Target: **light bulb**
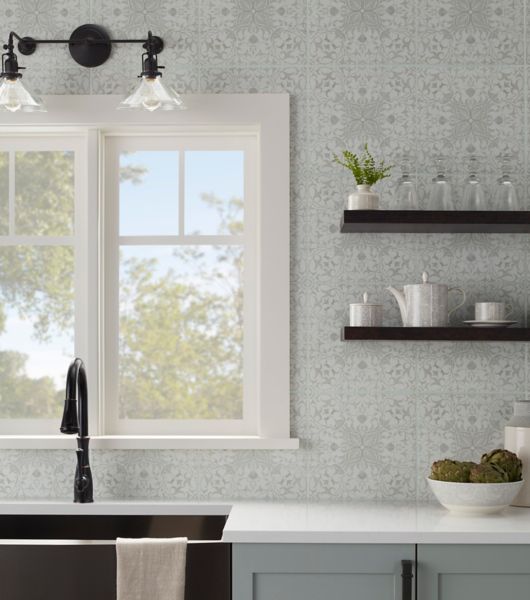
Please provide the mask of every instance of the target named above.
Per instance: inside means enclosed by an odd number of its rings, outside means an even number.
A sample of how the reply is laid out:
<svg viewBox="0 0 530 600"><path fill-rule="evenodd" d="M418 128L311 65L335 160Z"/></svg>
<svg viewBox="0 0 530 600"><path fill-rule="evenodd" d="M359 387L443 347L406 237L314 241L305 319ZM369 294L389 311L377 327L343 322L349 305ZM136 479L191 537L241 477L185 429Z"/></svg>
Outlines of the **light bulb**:
<svg viewBox="0 0 530 600"><path fill-rule="evenodd" d="M157 78L145 77L143 80L145 84L144 89L144 98L142 102L142 105L146 110L153 111L161 107L161 101L156 92L156 86Z"/></svg>
<svg viewBox="0 0 530 600"><path fill-rule="evenodd" d="M20 99L16 93L16 87L17 79L6 79L6 100L4 105L7 110L11 112L15 112L21 109L21 103Z"/></svg>
<svg viewBox="0 0 530 600"><path fill-rule="evenodd" d="M4 94L2 98L2 104L5 109L11 112L15 112L21 109L21 102L19 96L16 92L17 84L18 79L5 79L5 86L3 86L5 90Z"/></svg>
<svg viewBox="0 0 530 600"><path fill-rule="evenodd" d="M10 112L16 112L20 110L24 112L46 112L41 100L31 95L22 83L20 77L14 78L4 77L0 85L0 110L6 110Z"/></svg>
<svg viewBox="0 0 530 600"><path fill-rule="evenodd" d="M167 110L176 110L185 108L183 101L177 92L171 88L166 87L162 82L160 76L154 77L143 75L140 84L136 90L117 107L120 109L144 109L151 112L158 109Z"/></svg>

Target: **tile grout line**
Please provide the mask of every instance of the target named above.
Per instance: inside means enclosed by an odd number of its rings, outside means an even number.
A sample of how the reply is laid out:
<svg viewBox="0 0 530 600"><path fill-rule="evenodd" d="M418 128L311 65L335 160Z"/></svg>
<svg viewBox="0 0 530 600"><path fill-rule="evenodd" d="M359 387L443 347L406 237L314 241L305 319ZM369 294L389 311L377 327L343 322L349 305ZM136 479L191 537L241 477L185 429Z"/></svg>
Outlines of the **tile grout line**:
<svg viewBox="0 0 530 600"><path fill-rule="evenodd" d="M203 70L202 63L203 65L202 54L202 28L203 0L198 0L197 5L197 11L196 15L197 21L198 54L198 78L197 85L198 93L203 93L203 88L202 90L203 82Z"/></svg>
<svg viewBox="0 0 530 600"><path fill-rule="evenodd" d="M425 61L393 62L369 62L359 61L353 64L349 61L343 62L339 60L331 63L330 61L322 62L314 61L312 65L315 69L320 68L337 69L347 67L354 69L359 68L363 70L368 70L393 71L397 68L416 68L420 67L455 71L459 70L468 70L474 68L483 68L490 71L492 67L501 68L521 68L525 66L525 62L505 63L476 62L454 63L433 63ZM243 69L261 69L284 68L288 69L305 68L307 65L307 59L303 62L296 62L290 63L287 67L282 61L272 62L244 62L240 63L223 61L210 63L210 68Z"/></svg>
<svg viewBox="0 0 530 600"><path fill-rule="evenodd" d="M309 145L310 118L309 113L309 89L310 81L309 58L309 37L310 29L309 25L311 0L306 0L305 7L305 12L306 24L305 28L306 36L305 59L305 86L306 84L304 104L306 113L304 117L305 126L306 144L306 152ZM306 366L310 364L310 344L305 341L305 359L306 363L304 392L305 396L304 402L305 406L305 419L309 420L309 370ZM304 454L305 486L305 491L306 501L309 502L310 498L309 473L310 469L309 458L309 454L306 450ZM307 291L307 286L304 286L304 306L303 313L305 323L309 322ZM304 234L305 239L309 239L309 229L308 220L304 218ZM304 268L304 272L307 272L307 265L308 259L307 252L304 247L304 254L303 258ZM307 184L307 179L304 183L304 195L306 200L308 195Z"/></svg>
<svg viewBox="0 0 530 600"><path fill-rule="evenodd" d="M88 21L89 23L93 23L93 4L94 0L89 0L88 7L88 14L89 18ZM93 70L89 69L88 77L89 79L89 94L92 95L93 93Z"/></svg>
<svg viewBox="0 0 530 600"><path fill-rule="evenodd" d="M527 0L523 4L523 109L524 113L523 118L524 127L523 146L524 174L525 186L524 184L525 196L528 195L528 71L527 65L528 63L527 55L528 51L527 47L528 43L527 23L528 13ZM528 344L524 344L524 395L526 401L528 398ZM529 271L528 262L525 260L526 268L526 272L524 308L524 320L525 326L528 326L528 289ZM528 207L528 198L526 197L524 202Z"/></svg>
<svg viewBox="0 0 530 600"><path fill-rule="evenodd" d="M472 69L483 69L489 72L493 68L521 69L526 66L524 62L510 63L494 63L480 62L458 63L433 63L422 61L415 61L402 63L382 62L366 62L360 61L355 63L338 61L332 63L316 61L311 65L315 68L338 69L349 68L364 71L372 71L391 72L397 69L408 69L426 68L436 70L448 70L452 72L465 71ZM260 70L267 69L308 69L308 57L305 62L293 62L287 66L282 62L247 62L237 63L229 61L208 63L208 68L215 69L234 69L249 70L256 69ZM199 54L198 64L202 65L202 59Z"/></svg>
<svg viewBox="0 0 530 600"><path fill-rule="evenodd" d="M414 496L417 503L419 500L419 487L418 483L419 477L419 425L418 396L417 391L419 380L419 362L416 357L419 357L419 350L417 347L413 353L415 366L414 389L414 409L415 437L414 441L415 453L414 452L415 460L414 487ZM414 69L414 81L413 85L414 95L413 104L414 110L414 114L418 114L418 96L419 92L418 77L418 39L419 33L418 10L418 0L414 0L414 60L415 64ZM413 137L415 149L415 174L416 192L419 196L418 189L418 184L419 176L417 151L418 145L418 131L417 124L415 124ZM417 245L417 255L420 256L419 248L420 240L416 241Z"/></svg>

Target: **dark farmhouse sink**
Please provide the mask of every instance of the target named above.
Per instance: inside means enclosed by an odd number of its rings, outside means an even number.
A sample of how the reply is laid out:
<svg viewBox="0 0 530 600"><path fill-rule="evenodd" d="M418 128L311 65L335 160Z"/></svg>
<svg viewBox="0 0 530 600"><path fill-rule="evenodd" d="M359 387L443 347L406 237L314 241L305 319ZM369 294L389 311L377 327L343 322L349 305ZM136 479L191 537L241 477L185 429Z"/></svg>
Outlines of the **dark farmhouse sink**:
<svg viewBox="0 0 530 600"><path fill-rule="evenodd" d="M186 600L230 600L231 545L220 542L226 516L175 515L146 516L134 515L0 515L0 599L8 600L116 600L116 564L114 540L118 537L188 537L186 580Z"/></svg>

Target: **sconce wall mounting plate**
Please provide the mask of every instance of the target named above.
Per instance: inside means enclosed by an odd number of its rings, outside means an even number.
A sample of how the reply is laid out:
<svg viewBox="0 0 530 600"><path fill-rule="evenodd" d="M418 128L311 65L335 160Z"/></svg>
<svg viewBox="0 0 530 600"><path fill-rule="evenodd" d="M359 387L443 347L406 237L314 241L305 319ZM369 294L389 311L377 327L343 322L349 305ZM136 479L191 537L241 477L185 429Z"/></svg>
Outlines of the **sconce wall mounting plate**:
<svg viewBox="0 0 530 600"><path fill-rule="evenodd" d="M18 43L18 48L19 52L23 55L28 56L34 53L36 49L37 45L34 39L30 37L25 37L20 39Z"/></svg>
<svg viewBox="0 0 530 600"><path fill-rule="evenodd" d="M100 26L92 24L87 24L76 28L70 37L69 50L72 57L78 64L90 68L99 66L105 63L110 56L111 52L111 38L104 29Z"/></svg>

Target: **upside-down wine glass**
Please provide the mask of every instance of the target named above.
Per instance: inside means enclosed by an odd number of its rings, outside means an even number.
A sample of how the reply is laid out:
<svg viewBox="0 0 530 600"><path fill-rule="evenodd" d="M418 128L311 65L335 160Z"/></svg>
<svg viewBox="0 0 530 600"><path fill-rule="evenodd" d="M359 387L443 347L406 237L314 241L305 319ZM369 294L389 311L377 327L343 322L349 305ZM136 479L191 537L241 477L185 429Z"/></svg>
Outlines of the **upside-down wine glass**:
<svg viewBox="0 0 530 600"><path fill-rule="evenodd" d="M454 206L452 198L452 194L451 185L446 176L446 162L444 156L438 156L435 160L436 175L433 179L429 191L428 208L432 210L454 210Z"/></svg>
<svg viewBox="0 0 530 600"><path fill-rule="evenodd" d="M501 158L501 176L497 181L497 185L494 198L494 208L497 210L502 210L511 211L520 210L516 189L513 183L512 174L512 156L509 154L504 154Z"/></svg>
<svg viewBox="0 0 530 600"><path fill-rule="evenodd" d="M487 210L487 206L483 187L478 178L478 161L476 155L470 155L468 163L468 178L464 189L463 204L463 210L480 211Z"/></svg>
<svg viewBox="0 0 530 600"><path fill-rule="evenodd" d="M401 167L402 177L398 180L395 192L395 203L397 209L406 210L417 210L419 207L416 186L411 176L411 159L410 154L407 153L402 156Z"/></svg>

